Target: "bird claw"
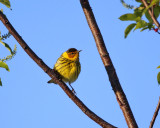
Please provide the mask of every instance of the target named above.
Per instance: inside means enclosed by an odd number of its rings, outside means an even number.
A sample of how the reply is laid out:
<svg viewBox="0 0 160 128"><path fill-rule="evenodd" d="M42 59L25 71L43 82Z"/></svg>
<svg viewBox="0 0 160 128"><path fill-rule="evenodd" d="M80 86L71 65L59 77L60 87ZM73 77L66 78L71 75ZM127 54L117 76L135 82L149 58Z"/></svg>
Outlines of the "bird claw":
<svg viewBox="0 0 160 128"><path fill-rule="evenodd" d="M72 89L72 94L73 92L75 96L76 94L76 93L74 89Z"/></svg>

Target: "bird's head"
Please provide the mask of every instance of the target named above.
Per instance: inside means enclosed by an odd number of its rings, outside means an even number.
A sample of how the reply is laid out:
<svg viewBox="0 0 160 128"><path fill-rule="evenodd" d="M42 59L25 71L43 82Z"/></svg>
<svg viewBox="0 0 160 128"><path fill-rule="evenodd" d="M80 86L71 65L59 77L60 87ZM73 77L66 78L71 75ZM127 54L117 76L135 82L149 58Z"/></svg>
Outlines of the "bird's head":
<svg viewBox="0 0 160 128"><path fill-rule="evenodd" d="M64 55L62 56L70 60L75 61L79 59L79 53L81 50L78 51L78 50L74 48L71 48L69 49L61 55Z"/></svg>

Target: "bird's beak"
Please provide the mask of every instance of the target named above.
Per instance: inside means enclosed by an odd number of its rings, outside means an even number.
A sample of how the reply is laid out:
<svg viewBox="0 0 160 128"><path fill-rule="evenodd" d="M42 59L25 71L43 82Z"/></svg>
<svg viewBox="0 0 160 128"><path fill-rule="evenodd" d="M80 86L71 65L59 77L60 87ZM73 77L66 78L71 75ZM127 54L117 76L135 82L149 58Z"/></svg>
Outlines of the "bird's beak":
<svg viewBox="0 0 160 128"><path fill-rule="evenodd" d="M80 50L77 52L81 52L83 50Z"/></svg>

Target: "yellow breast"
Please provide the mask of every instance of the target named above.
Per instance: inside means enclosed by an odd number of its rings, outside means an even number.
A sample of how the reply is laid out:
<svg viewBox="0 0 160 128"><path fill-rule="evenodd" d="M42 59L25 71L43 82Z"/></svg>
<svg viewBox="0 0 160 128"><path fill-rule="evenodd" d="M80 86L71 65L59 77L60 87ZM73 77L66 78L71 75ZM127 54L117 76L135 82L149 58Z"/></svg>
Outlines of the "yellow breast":
<svg viewBox="0 0 160 128"><path fill-rule="evenodd" d="M62 80L65 82L73 83L78 77L79 73L80 73L81 67L79 61L72 61L67 59L62 56L57 60L57 61L54 67L55 70L62 76Z"/></svg>

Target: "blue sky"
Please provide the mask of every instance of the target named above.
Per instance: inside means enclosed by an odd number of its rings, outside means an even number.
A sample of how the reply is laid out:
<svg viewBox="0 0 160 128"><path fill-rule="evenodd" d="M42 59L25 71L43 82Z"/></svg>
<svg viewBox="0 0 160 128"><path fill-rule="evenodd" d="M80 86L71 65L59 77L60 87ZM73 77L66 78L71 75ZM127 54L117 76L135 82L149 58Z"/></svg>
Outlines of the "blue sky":
<svg viewBox="0 0 160 128"><path fill-rule="evenodd" d="M60 55L69 48L73 47L83 51L80 54L80 60L82 68L80 75L77 81L72 84L77 93L77 95L91 110L108 122L120 128L127 128L127 126L121 110L109 82L108 77L99 55L92 35L85 18L79 0L69 1L63 0L59 1L55 0L47 0L43 1L33 0L16 0L11 2L12 11L1 5L0 6L12 24L25 41L46 64L52 67ZM10 73L3 69L0 69L0 76L4 85L0 89L0 102L1 106L0 113L0 127L3 128L73 128L99 128L101 127L87 117L68 97L58 85L51 84L47 84L47 82L50 78L37 65L23 50L13 37L5 41L13 48L16 43L17 47L17 54L12 60L7 62L10 69ZM118 19L121 15L130 12L121 5L120 1L115 0L109 1L102 0L101 2L97 1L90 1L91 6L104 39L105 43L114 65L122 87L126 95L134 115L139 127L142 128L148 127L159 99L159 92L160 90L156 78L159 70L155 68L160 65L159 35L153 31L149 31L139 32L139 30L130 33L127 39L124 39L124 30L131 22L123 22ZM0 46L0 59L10 53L2 46ZM155 124L155 128L160 127L160 116L158 116ZM1 22L0 25L0 29L3 33L8 32Z"/></svg>

